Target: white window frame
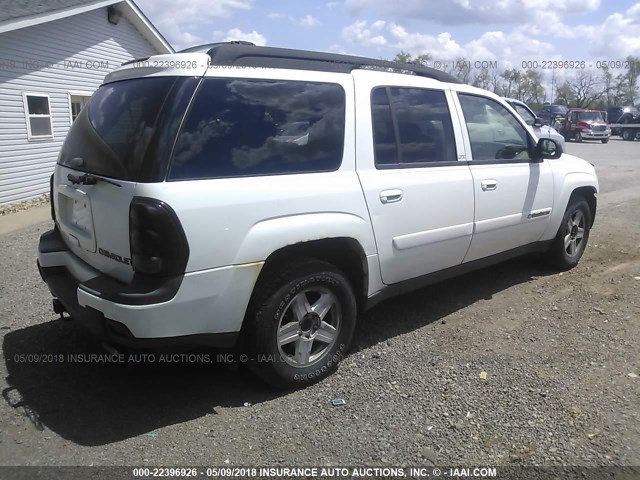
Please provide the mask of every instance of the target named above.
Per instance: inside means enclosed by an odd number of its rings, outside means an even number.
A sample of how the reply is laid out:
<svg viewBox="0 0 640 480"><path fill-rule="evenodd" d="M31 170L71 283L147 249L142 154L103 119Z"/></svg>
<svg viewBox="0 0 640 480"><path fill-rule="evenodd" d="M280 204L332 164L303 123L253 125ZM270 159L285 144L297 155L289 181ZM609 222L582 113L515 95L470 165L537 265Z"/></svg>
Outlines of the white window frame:
<svg viewBox="0 0 640 480"><path fill-rule="evenodd" d="M54 138L53 131L50 95L46 93L34 92L23 92L23 101L27 131L27 136L29 141L50 140ZM27 97L42 97L47 98L49 113L48 115L36 114L30 114ZM47 135L33 135L31 131L31 127L30 118L47 118L48 116L51 134Z"/></svg>
<svg viewBox="0 0 640 480"><path fill-rule="evenodd" d="M68 101L69 117L70 125L74 124L73 123L72 101L71 97L74 96L79 96L88 97L90 98L93 94L92 92L82 91L69 91L67 92L68 96Z"/></svg>

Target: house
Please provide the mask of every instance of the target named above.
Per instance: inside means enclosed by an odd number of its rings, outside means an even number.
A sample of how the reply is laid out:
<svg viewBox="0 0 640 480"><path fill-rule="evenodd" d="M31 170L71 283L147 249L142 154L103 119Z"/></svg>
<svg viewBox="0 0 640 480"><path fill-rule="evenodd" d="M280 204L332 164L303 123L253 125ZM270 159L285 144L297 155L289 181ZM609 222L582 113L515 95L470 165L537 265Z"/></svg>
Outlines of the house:
<svg viewBox="0 0 640 480"><path fill-rule="evenodd" d="M133 1L96 0L0 0L0 205L32 198L49 191L49 179L64 139L74 119L107 74L124 62L160 53L172 53L173 49L140 10Z"/></svg>

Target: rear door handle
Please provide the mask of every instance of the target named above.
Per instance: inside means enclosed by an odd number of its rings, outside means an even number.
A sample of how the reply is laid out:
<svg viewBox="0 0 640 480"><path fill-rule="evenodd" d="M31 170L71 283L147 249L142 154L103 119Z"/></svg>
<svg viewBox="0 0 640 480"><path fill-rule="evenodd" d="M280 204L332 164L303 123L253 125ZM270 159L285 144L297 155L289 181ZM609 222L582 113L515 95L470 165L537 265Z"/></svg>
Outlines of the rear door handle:
<svg viewBox="0 0 640 480"><path fill-rule="evenodd" d="M398 189L390 189L392 190L387 190L380 192L380 199L383 204L386 204L398 202L402 200L402 196L403 194L402 190Z"/></svg>
<svg viewBox="0 0 640 480"><path fill-rule="evenodd" d="M481 187L483 191L497 190L497 181L495 180L483 180L481 183Z"/></svg>

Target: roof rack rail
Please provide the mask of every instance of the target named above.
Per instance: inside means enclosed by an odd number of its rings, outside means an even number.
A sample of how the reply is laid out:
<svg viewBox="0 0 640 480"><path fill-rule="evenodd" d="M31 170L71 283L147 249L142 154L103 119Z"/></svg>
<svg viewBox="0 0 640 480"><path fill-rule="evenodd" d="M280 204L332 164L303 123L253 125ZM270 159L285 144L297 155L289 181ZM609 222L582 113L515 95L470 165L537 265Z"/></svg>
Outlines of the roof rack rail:
<svg viewBox="0 0 640 480"><path fill-rule="evenodd" d="M461 83L458 79L442 71L432 68L413 64L347 55L273 47L265 47L257 46L249 42L236 41L209 44L192 47L178 53L197 52L206 52L211 58L211 65L293 69L345 73L349 73L355 69L368 69L398 73L411 74L450 83Z"/></svg>

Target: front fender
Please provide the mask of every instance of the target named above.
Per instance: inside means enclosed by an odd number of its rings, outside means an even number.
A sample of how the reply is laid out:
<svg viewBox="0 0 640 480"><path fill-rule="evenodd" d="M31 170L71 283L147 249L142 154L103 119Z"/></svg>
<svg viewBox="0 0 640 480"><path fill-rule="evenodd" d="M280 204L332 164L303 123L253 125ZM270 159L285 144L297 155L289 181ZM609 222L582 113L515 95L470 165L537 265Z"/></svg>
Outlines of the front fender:
<svg viewBox="0 0 640 480"><path fill-rule="evenodd" d="M551 240L556 236L570 199L573 192L579 188L590 187L594 190L594 194L599 192L599 185L596 175L586 172L573 172L565 174L563 178L559 181L556 180L555 185L556 191L554 197L554 205L550 219L546 230L541 240Z"/></svg>

